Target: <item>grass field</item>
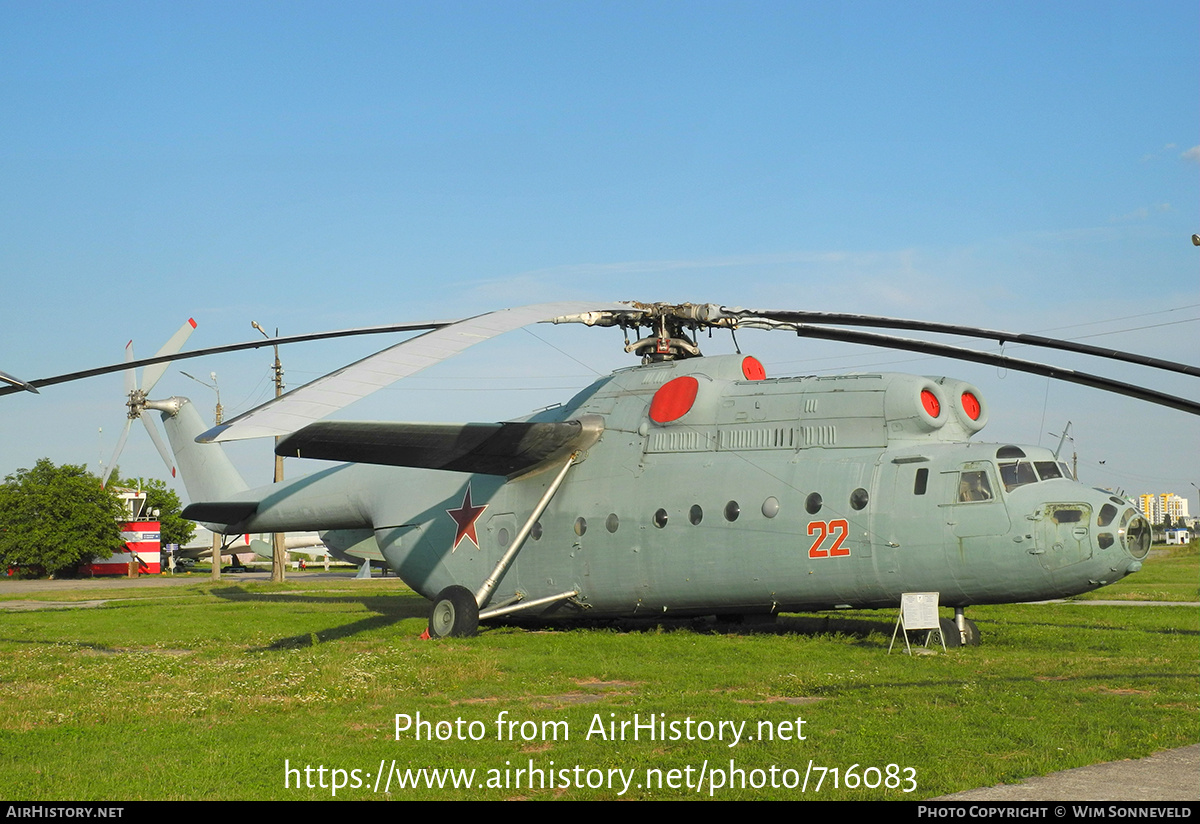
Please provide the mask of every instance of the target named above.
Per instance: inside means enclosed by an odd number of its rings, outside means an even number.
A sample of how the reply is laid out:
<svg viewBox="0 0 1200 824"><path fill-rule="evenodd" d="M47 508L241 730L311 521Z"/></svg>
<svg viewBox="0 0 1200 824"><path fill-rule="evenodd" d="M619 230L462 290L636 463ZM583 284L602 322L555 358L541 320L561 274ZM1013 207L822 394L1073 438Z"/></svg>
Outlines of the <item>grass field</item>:
<svg viewBox="0 0 1200 824"><path fill-rule="evenodd" d="M971 609L983 635L982 646L914 657L886 653L895 614L883 611L783 616L775 626L726 632L713 623L650 624L619 630L490 628L474 639L420 640L429 604L394 579L314 581L260 584L196 577L185 586L9 595L50 601L115 599L95 608L0 612L0 769L5 777L0 794L7 800L316 799L340 798L720 798L919 799L1113 759L1135 757L1200 741L1200 616L1194 606L1020 605ZM1151 560L1140 574L1099 592L1105 598L1197 600L1198 557L1187 553ZM400 779L437 781L426 769L474 771L470 790L452 785L399 789ZM635 718L656 723L654 741L644 725L635 741L628 723ZM421 739L412 725L397 736L397 713L415 720L419 711Z"/></svg>

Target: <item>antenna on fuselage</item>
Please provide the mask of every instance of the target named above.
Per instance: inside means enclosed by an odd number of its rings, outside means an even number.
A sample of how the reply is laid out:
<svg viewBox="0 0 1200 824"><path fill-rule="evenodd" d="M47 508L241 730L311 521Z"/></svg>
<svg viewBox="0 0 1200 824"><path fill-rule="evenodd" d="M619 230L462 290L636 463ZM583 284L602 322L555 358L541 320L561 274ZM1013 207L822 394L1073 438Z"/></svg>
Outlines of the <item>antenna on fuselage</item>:
<svg viewBox="0 0 1200 824"><path fill-rule="evenodd" d="M1054 452L1054 459L1058 459L1065 441L1068 440L1070 427L1072 422L1068 421L1062 433L1061 433L1059 442ZM1047 433L1052 435L1056 433Z"/></svg>

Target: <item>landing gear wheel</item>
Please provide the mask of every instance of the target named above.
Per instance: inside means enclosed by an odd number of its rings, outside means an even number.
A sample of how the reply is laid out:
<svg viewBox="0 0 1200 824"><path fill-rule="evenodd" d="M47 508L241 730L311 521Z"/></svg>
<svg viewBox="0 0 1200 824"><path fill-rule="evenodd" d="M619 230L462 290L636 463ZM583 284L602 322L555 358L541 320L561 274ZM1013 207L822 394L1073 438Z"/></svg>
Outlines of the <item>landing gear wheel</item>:
<svg viewBox="0 0 1200 824"><path fill-rule="evenodd" d="M434 638L451 637L470 637L476 635L479 621L479 610L473 593L461 586L453 585L442 590L436 598L432 607L428 624L429 635Z"/></svg>
<svg viewBox="0 0 1200 824"><path fill-rule="evenodd" d="M965 646L977 646L980 642L980 636L978 628L972 620L964 618L964 632L960 633L954 619L948 618L941 618L939 622L941 630L947 649Z"/></svg>

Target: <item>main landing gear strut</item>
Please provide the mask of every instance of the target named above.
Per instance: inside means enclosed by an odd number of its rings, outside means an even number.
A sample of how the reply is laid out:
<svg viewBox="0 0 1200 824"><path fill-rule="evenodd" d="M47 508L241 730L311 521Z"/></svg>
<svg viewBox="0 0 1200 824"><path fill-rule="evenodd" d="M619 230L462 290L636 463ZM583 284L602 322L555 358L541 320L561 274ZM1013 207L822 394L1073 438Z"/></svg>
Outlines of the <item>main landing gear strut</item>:
<svg viewBox="0 0 1200 824"><path fill-rule="evenodd" d="M573 452L567 459L502 558L475 593L460 585L447 586L435 598L428 622L428 635L432 638L474 636L481 618L488 618L566 599L578 594L575 590L518 604L520 596L508 600L495 608L485 610L500 580L524 544L532 528L564 481L568 471L578 458L579 452Z"/></svg>

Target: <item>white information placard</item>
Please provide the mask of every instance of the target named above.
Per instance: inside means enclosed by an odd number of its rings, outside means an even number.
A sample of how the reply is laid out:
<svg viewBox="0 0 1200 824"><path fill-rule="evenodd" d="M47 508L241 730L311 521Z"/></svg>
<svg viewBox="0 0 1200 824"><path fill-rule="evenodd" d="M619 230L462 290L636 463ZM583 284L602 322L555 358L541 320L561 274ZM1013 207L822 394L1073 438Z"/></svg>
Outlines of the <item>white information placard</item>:
<svg viewBox="0 0 1200 824"><path fill-rule="evenodd" d="M942 634L938 611L940 592L902 593L900 612L889 648L889 655L894 645L897 633L903 630L906 650L911 656L912 652L908 637L908 631L928 630L925 642L926 647L934 631L937 631L945 652L945 640Z"/></svg>

